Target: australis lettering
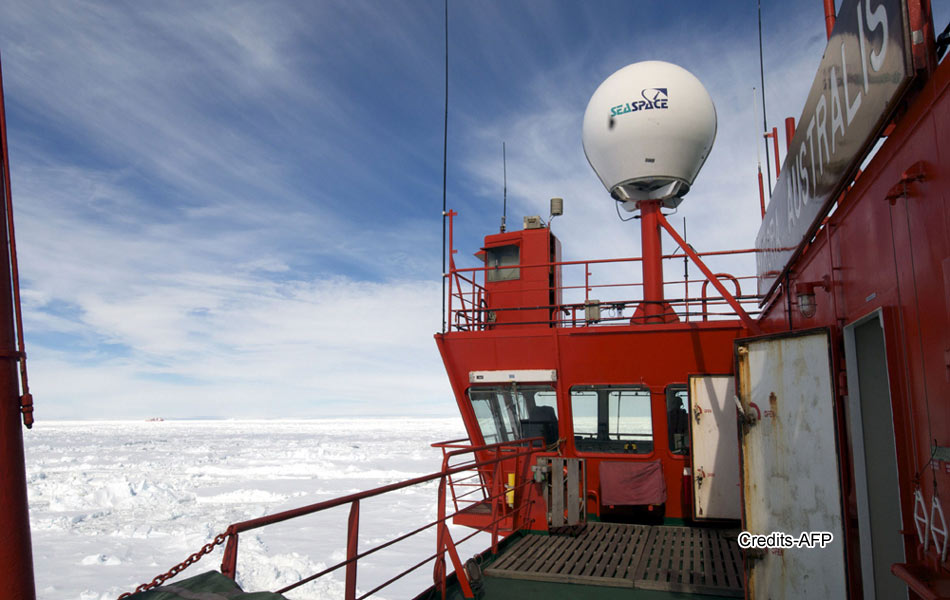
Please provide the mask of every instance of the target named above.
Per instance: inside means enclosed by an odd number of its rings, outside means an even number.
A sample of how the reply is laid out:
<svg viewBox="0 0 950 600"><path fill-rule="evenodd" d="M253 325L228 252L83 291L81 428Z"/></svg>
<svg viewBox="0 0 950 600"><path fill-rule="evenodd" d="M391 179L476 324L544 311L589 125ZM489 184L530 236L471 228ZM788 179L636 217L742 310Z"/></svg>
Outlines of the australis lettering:
<svg viewBox="0 0 950 600"><path fill-rule="evenodd" d="M880 4L872 10L870 0L857 3L855 14L858 36L858 60L848 60L844 40L838 42L840 58L840 63L831 65L828 71L828 80L825 92L821 94L807 123L805 143L801 145L797 159L790 163L789 199L786 212L787 230L793 231L803 210L819 193L817 187L823 176L825 168L834 158L861 106L863 95L868 93L868 65L874 73L881 69L887 50L887 9ZM854 76L851 81L863 82L863 87L849 84L848 63L861 65L860 77ZM879 30L881 42L868 40L868 36Z"/></svg>
<svg viewBox="0 0 950 600"><path fill-rule="evenodd" d="M777 182L756 243L760 294L769 292L803 240L812 232L867 152L879 130L884 115L893 110L912 74L912 61L908 51L910 45L905 38L909 30L900 0L842 0L837 20L794 136L789 146L781 176Z"/></svg>
<svg viewBox="0 0 950 600"><path fill-rule="evenodd" d="M641 99L618 105L612 107L610 116L615 117L623 114L645 110L662 109L668 109L668 88L646 88L641 91Z"/></svg>

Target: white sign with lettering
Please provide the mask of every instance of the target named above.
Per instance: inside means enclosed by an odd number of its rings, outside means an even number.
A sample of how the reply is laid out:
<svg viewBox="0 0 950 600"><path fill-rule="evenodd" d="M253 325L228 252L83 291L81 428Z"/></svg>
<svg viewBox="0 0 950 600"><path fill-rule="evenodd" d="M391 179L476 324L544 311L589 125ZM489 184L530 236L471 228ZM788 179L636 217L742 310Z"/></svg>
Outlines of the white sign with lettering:
<svg viewBox="0 0 950 600"><path fill-rule="evenodd" d="M844 0L838 14L836 24L810 92L756 240L758 287L759 295L768 296L803 244L809 240L875 140L911 78L912 68L906 21L906 9L900 0Z"/></svg>

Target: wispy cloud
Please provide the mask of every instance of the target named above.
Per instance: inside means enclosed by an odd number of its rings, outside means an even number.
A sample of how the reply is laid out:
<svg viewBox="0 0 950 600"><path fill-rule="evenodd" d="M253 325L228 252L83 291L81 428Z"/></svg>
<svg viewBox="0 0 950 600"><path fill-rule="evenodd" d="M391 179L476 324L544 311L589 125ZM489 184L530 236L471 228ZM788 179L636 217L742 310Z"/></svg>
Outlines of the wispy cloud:
<svg viewBox="0 0 950 600"><path fill-rule="evenodd" d="M151 4L23 2L9 1L0 22L28 343L39 417L167 415L452 414L455 408L431 335L441 327L439 300L442 98L442 4L375 2L284 4L233 2ZM661 59L685 65L705 82L718 106L720 131L715 149L679 214L689 217L690 240L700 250L751 245L758 224L750 88L757 83L754 36L733 32L749 25L749 15L704 18L718 7L681 6L679 16L698 10L693 23L659 8L608 2L598 5L451 3L449 203L460 212L456 243L462 261L499 222L501 198L501 141L508 141L509 223L526 214L546 214L548 197L565 197L567 213L553 224L570 259L639 255L637 223L619 223L611 201L584 159L579 127L589 94L612 71L636 60ZM809 87L822 43L799 32L776 43L807 49L771 72L769 87ZM801 104L794 90L779 97L774 111ZM633 30L616 32L617 18ZM630 267L622 276L639 279Z"/></svg>
<svg viewBox="0 0 950 600"><path fill-rule="evenodd" d="M752 87L760 88L757 43L754 32L737 39L732 31L737 25L726 17L703 28L670 27L657 45L656 36L646 36L594 59L581 52L552 70L530 73L523 88L530 111L509 110L480 125L476 142L466 154L466 165L476 181L476 198L462 212L478 212L477 203L488 204L490 212L500 215L501 140L507 140L509 215L536 214L547 215L549 197L565 197L565 215L554 222L553 229L562 238L566 259L640 256L640 221L620 222L611 199L586 161L581 144L581 123L588 99L600 82L618 68L640 60L661 59L684 66L697 75L709 91L717 108L718 130L714 149L671 224L681 231L683 218L687 218L689 242L699 251L753 247L760 221L756 168L756 139L762 123L754 121ZM783 115L804 102L825 44L799 16L795 33L771 40L773 47L794 47L799 51L780 60L772 58L776 67L769 71L768 89L775 99L769 115ZM754 274L754 259L749 255L742 258L708 258L712 269L742 275ZM666 266L667 281L682 280L682 264ZM638 267L611 272L614 282L627 275L640 281ZM667 237L663 249L673 251L676 244Z"/></svg>

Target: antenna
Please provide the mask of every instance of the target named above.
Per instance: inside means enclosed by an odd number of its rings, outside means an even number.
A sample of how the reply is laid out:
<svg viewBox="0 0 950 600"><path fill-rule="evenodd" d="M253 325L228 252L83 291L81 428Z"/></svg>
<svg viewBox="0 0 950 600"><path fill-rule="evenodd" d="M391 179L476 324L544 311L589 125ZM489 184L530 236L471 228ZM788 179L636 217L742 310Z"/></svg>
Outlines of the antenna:
<svg viewBox="0 0 950 600"><path fill-rule="evenodd" d="M684 254L683 260L684 266L684 279L686 283L687 287L687 292L686 296L688 297L688 288L689 266L688 256ZM687 221L685 215L683 218L683 239L685 243L687 239Z"/></svg>
<svg viewBox="0 0 950 600"><path fill-rule="evenodd" d="M753 112L754 146L756 148L757 162L757 176L760 200L760 208L763 221L766 213L763 177L761 167L761 159L760 150L757 144L759 135L757 123L757 116L756 88L753 86L752 90L753 94L752 104ZM767 141L766 148L767 150Z"/></svg>
<svg viewBox="0 0 950 600"><path fill-rule="evenodd" d="M758 0L757 4L758 8L758 35L759 47L760 69L760 79L762 90L763 122L763 132L768 131L767 121L766 104L764 78L764 61L763 56L762 33L761 4L761 0ZM769 160L768 138L763 138L765 146L767 174L769 196L771 199L771 193L772 187Z"/></svg>
<svg viewBox="0 0 950 600"><path fill-rule="evenodd" d="M689 264L688 255L684 252L683 262L684 270L684 294L686 318L688 321L690 312L689 301ZM685 215L683 218L683 241L688 244L687 239L687 221Z"/></svg>
<svg viewBox="0 0 950 600"><path fill-rule="evenodd" d="M448 95L449 89L448 74L448 58L448 0L444 1L445 26L445 86L443 148L442 207L442 320L442 332L447 331L446 312L446 281L447 277L446 268L446 219L447 213L446 209L447 165L447 134L448 112Z"/></svg>
<svg viewBox="0 0 950 600"><path fill-rule="evenodd" d="M506 219L507 197L507 187L506 164L506 145L503 141L503 213L501 221L500 232L503 233L506 231Z"/></svg>

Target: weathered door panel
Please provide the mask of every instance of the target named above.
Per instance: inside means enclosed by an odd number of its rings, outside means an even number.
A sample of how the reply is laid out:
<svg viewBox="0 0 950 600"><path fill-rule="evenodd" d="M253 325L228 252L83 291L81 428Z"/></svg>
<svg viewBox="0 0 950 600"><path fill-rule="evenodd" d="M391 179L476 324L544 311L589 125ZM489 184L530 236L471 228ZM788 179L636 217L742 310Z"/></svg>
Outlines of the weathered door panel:
<svg viewBox="0 0 950 600"><path fill-rule="evenodd" d="M693 487L693 518L698 519L740 519L740 495L739 456L734 376L726 375L695 375L689 377L690 426Z"/></svg>
<svg viewBox="0 0 950 600"><path fill-rule="evenodd" d="M747 598L763 600L794 600L812 598L846 598L847 590L833 388L831 374L828 332L823 330L737 342L739 398L745 415L741 430L742 517L744 530L754 535L781 532L797 538L804 532L830 532L834 539L826 547L777 549L746 552Z"/></svg>

